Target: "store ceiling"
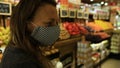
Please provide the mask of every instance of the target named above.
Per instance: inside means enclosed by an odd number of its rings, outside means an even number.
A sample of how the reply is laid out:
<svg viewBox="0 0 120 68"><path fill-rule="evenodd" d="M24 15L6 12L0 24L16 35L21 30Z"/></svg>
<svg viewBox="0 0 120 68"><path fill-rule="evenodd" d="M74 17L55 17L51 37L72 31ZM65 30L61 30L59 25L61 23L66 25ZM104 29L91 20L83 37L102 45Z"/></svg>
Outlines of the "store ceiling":
<svg viewBox="0 0 120 68"><path fill-rule="evenodd" d="M110 3L113 2L118 3L119 2L120 4L120 0L92 0L94 1L86 0L80 0L84 3L89 3L87 4L97 3L101 3L102 1Z"/></svg>

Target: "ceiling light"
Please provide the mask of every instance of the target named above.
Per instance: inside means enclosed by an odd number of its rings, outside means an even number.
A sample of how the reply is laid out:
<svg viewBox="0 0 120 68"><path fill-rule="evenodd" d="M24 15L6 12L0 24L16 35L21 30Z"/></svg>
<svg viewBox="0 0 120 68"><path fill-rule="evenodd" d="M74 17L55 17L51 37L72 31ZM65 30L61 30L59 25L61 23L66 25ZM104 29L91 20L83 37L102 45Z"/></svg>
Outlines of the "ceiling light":
<svg viewBox="0 0 120 68"><path fill-rule="evenodd" d="M105 3L105 6L109 5L107 4L109 3Z"/></svg>
<svg viewBox="0 0 120 68"><path fill-rule="evenodd" d="M90 0L91 2L95 0Z"/></svg>
<svg viewBox="0 0 120 68"><path fill-rule="evenodd" d="M101 3L102 4L104 4L103 0Z"/></svg>

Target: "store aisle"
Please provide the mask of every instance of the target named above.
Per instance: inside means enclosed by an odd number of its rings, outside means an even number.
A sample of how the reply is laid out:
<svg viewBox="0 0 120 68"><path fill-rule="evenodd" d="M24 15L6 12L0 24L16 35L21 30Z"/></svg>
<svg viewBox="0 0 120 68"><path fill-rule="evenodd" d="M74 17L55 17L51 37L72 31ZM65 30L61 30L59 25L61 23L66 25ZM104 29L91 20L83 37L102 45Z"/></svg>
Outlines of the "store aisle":
<svg viewBox="0 0 120 68"><path fill-rule="evenodd" d="M101 68L120 68L120 60L114 59L110 59L106 60L102 65Z"/></svg>

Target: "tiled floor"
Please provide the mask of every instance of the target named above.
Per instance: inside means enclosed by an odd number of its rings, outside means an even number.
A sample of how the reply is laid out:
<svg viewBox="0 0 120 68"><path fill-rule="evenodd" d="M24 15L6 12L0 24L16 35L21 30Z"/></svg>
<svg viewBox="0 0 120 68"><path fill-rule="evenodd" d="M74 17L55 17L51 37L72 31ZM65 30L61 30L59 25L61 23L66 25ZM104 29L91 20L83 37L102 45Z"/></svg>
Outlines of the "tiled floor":
<svg viewBox="0 0 120 68"><path fill-rule="evenodd" d="M114 59L109 59L105 61L101 66L101 68L120 68L120 60Z"/></svg>

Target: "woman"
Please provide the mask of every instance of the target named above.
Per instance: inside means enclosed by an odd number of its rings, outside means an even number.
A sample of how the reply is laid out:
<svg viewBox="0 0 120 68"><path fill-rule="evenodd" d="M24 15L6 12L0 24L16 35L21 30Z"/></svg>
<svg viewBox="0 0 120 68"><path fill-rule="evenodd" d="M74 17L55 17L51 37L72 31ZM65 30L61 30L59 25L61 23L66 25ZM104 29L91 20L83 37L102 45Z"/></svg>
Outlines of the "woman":
<svg viewBox="0 0 120 68"><path fill-rule="evenodd" d="M3 56L2 63L2 68L54 68L50 62L44 55L44 50L43 52L42 47L48 47L48 45L53 45L58 38L59 37L59 33L60 31L58 26L57 25L58 19L56 9L56 4L54 0L20 0L19 4L15 7L11 19L10 27L11 31L11 38L7 48L6 49Z"/></svg>

